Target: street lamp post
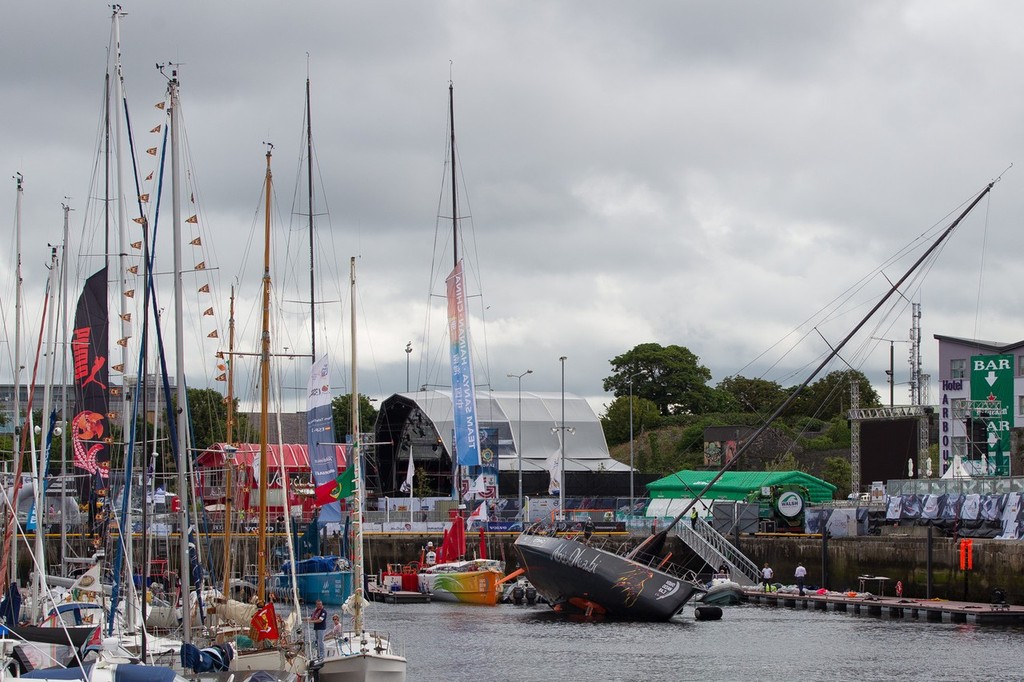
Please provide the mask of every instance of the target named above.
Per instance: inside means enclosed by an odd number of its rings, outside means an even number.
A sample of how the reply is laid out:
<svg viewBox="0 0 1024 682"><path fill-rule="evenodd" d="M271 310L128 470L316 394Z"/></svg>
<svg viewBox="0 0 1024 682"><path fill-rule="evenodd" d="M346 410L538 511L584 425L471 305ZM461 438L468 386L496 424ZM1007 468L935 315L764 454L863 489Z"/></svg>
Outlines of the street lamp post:
<svg viewBox="0 0 1024 682"><path fill-rule="evenodd" d="M559 520L564 520L564 497L565 479L564 477L565 467L565 366L566 356L561 356L559 360L561 364L561 416L560 439L560 447L561 451L559 460L560 464L559 497Z"/></svg>
<svg viewBox="0 0 1024 682"><path fill-rule="evenodd" d="M407 385L406 392L408 393L410 390L410 361L412 350L412 345L411 341L406 344L405 351L407 355Z"/></svg>
<svg viewBox="0 0 1024 682"><path fill-rule="evenodd" d="M522 383L522 379L525 375L532 374L532 370L529 369L520 374L507 374L507 378L516 378L518 381L518 435L516 443L516 449L518 461L518 512L523 523L525 523L525 518L523 518L523 482L522 451L522 396L521 391Z"/></svg>
<svg viewBox="0 0 1024 682"><path fill-rule="evenodd" d="M630 464L630 501L629 514L631 519L634 512L634 497L635 493L634 478L634 447L633 416L633 376L629 376L629 442Z"/></svg>

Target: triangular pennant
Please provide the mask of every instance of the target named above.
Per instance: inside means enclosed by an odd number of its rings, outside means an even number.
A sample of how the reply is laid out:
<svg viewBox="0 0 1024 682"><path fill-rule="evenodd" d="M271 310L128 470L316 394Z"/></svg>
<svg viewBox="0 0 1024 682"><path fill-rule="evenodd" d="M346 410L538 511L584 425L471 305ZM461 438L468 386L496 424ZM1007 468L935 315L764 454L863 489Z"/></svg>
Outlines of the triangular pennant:
<svg viewBox="0 0 1024 682"><path fill-rule="evenodd" d="M138 224L143 225L141 224L145 224L145 218L143 217L136 217L132 219L132 220Z"/></svg>
<svg viewBox="0 0 1024 682"><path fill-rule="evenodd" d="M195 266L195 270L205 270L206 266L205 262L200 262Z"/></svg>
<svg viewBox="0 0 1024 682"><path fill-rule="evenodd" d="M124 368L124 364L113 364L115 365L111 365L111 369L118 372L123 372ZM113 395L113 387L111 390L111 394Z"/></svg>
<svg viewBox="0 0 1024 682"><path fill-rule="evenodd" d="M156 147L151 147L153 148L149 148L146 150L147 154L154 156L157 154L158 148Z"/></svg>
<svg viewBox="0 0 1024 682"><path fill-rule="evenodd" d="M208 334L206 338L219 338L218 330L214 330Z"/></svg>
<svg viewBox="0 0 1024 682"><path fill-rule="evenodd" d="M209 284L205 284L199 288L198 292L201 293L210 293L210 289Z"/></svg>
<svg viewBox="0 0 1024 682"><path fill-rule="evenodd" d="M127 337L116 340L117 345L124 347L126 347L128 342L128 338Z"/></svg>
<svg viewBox="0 0 1024 682"><path fill-rule="evenodd" d="M129 311L129 313L120 314L119 316L122 320L127 322L131 322L131 319L132 315Z"/></svg>
<svg viewBox="0 0 1024 682"><path fill-rule="evenodd" d="M151 171L147 176L145 180L148 181L152 180L154 175L154 172Z"/></svg>
<svg viewBox="0 0 1024 682"><path fill-rule="evenodd" d="M162 111L165 107L165 102L161 101L154 106Z"/></svg>
<svg viewBox="0 0 1024 682"><path fill-rule="evenodd" d="M133 265L128 268L128 272L132 274L137 274L138 272L138 265Z"/></svg>
<svg viewBox="0 0 1024 682"><path fill-rule="evenodd" d="M196 224L198 222L197 217L197 215L193 215L187 219L186 223Z"/></svg>
<svg viewBox="0 0 1024 682"><path fill-rule="evenodd" d="M214 315L214 310L212 307L208 307L203 313L204 316L210 316Z"/></svg>
<svg viewBox="0 0 1024 682"><path fill-rule="evenodd" d="M159 124L149 131L152 133L156 133L160 132L161 128L161 124Z"/></svg>
<svg viewBox="0 0 1024 682"><path fill-rule="evenodd" d="M140 241L132 242L130 246L134 249L141 249L142 243L141 239Z"/></svg>
<svg viewBox="0 0 1024 682"><path fill-rule="evenodd" d="M150 196L149 192L141 195L140 194L139 201L145 203L149 201Z"/></svg>
<svg viewBox="0 0 1024 682"><path fill-rule="evenodd" d="M216 381L226 381L226 374L222 373L215 378Z"/></svg>
<svg viewBox="0 0 1024 682"><path fill-rule="evenodd" d="M191 240L190 244L194 246L201 246L201 238L199 237L194 238L196 239Z"/></svg>
<svg viewBox="0 0 1024 682"><path fill-rule="evenodd" d="M134 298L134 295L135 291L133 290L128 290L124 292L124 295L129 298Z"/></svg>

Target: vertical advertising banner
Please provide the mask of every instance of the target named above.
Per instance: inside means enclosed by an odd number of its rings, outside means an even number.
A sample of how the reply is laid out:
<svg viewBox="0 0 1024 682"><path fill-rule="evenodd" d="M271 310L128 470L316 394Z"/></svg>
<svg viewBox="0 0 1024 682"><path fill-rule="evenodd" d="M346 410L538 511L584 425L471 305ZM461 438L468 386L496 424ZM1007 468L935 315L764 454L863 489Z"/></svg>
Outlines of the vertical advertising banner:
<svg viewBox="0 0 1024 682"><path fill-rule="evenodd" d="M90 533L96 532L97 501L107 496L109 485L110 438L108 417L109 409L107 268L105 267L88 278L78 301L72 336L72 349L76 410L71 423L71 436L74 471L78 485L79 502L89 504ZM107 512L104 500L104 517Z"/></svg>
<svg viewBox="0 0 1024 682"><path fill-rule="evenodd" d="M973 418L984 422L987 446L982 448L986 458L980 462L974 462L974 473L981 475L1009 476L1010 432L1013 426L1013 404L1014 396L1013 355L971 356L971 401L986 401L991 404L991 408L976 408Z"/></svg>
<svg viewBox="0 0 1024 682"><path fill-rule="evenodd" d="M473 372L470 354L470 340L467 298L462 262L460 260L446 280L450 350L454 428L454 440L456 463L460 466L480 466L480 458Z"/></svg>
<svg viewBox="0 0 1024 682"><path fill-rule="evenodd" d="M315 489L315 504L320 507L335 501L336 497L332 494L335 490L338 475L337 458L337 446L333 444L336 440L333 434L333 418L331 404L329 357L325 354L321 359L312 364L308 382L307 411L307 442L311 471Z"/></svg>

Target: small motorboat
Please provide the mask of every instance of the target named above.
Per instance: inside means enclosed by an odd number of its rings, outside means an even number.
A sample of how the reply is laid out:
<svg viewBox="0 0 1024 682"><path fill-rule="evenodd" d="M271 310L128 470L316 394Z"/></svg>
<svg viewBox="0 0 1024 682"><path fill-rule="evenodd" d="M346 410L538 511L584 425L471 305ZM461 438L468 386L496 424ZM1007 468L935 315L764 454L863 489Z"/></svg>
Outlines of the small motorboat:
<svg viewBox="0 0 1024 682"><path fill-rule="evenodd" d="M708 584L706 592L696 600L706 605L713 605L720 606L740 604L743 594L742 587L736 582L731 580L728 576L716 575Z"/></svg>

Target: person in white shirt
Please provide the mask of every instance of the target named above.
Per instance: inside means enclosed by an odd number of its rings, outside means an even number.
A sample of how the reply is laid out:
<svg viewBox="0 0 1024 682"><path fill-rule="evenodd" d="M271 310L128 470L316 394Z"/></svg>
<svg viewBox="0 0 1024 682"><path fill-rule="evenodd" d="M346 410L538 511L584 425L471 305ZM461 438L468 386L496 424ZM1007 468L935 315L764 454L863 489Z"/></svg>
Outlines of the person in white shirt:
<svg viewBox="0 0 1024 682"><path fill-rule="evenodd" d="M800 562L795 571L795 576L800 596L804 596L804 587L807 570Z"/></svg>
<svg viewBox="0 0 1024 682"><path fill-rule="evenodd" d="M768 563L766 562L761 572L762 574L764 589L765 593L770 591L771 580L773 577L773 571L770 567Z"/></svg>
<svg viewBox="0 0 1024 682"><path fill-rule="evenodd" d="M426 549L425 561L427 566L434 566L436 563L436 553L432 542L428 542Z"/></svg>

